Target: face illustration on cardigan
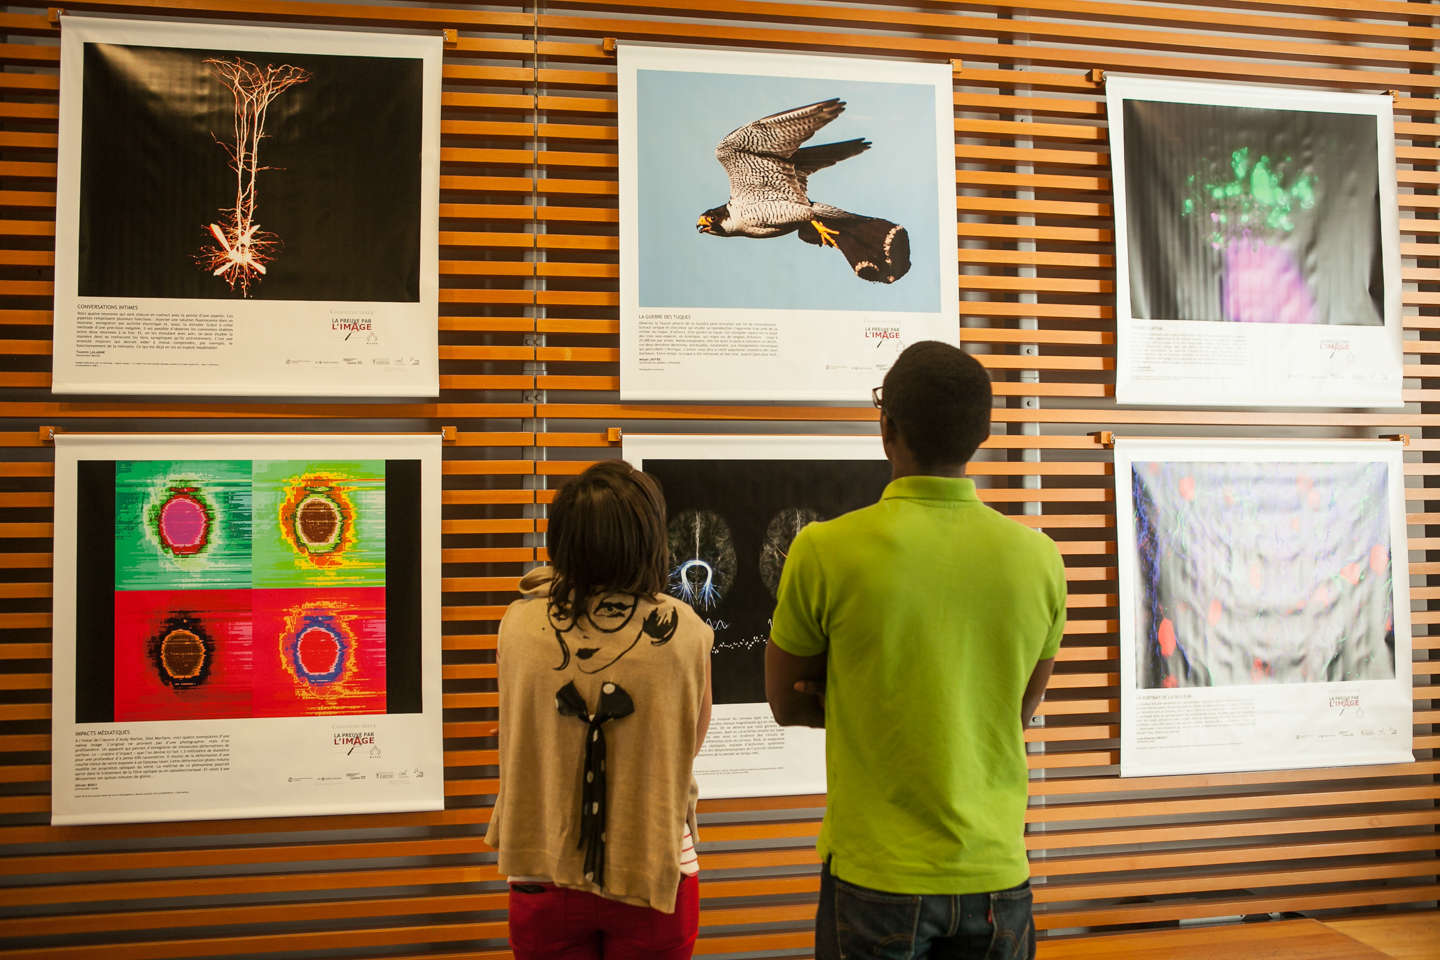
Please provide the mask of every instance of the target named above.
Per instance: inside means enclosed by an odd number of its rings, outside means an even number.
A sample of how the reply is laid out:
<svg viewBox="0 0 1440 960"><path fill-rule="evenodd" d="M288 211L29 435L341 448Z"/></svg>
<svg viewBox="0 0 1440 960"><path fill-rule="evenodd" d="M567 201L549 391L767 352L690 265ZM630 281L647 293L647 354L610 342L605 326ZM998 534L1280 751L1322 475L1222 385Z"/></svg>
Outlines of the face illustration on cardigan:
<svg viewBox="0 0 1440 960"><path fill-rule="evenodd" d="M638 596L625 594L610 594L595 601L589 613L566 621L557 621L552 610L547 615L560 649L561 663L554 670L561 671L570 666L573 657L582 673L595 674L605 670L630 652L643 637L650 637L650 646L662 646L673 637L679 625L678 614L673 611L664 616L658 607L653 609L637 624L635 620L640 605Z"/></svg>

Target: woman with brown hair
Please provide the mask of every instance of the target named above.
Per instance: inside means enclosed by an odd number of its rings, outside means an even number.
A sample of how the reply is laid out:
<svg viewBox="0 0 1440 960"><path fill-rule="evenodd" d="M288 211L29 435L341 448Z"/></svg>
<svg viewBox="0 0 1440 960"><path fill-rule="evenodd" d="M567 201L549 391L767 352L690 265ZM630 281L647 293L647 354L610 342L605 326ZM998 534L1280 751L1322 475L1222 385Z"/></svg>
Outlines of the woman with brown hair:
<svg viewBox="0 0 1440 960"><path fill-rule="evenodd" d="M690 957L698 931L698 881L693 849L696 789L691 766L707 731L711 711L710 656L714 633L689 607L664 594L669 572L664 499L655 479L619 460L597 463L560 490L551 509L547 541L552 566L533 570L520 581L522 598L511 605L501 623L498 642L500 788L485 842L499 851L499 871L510 879L510 944L517 960L683 960Z"/></svg>

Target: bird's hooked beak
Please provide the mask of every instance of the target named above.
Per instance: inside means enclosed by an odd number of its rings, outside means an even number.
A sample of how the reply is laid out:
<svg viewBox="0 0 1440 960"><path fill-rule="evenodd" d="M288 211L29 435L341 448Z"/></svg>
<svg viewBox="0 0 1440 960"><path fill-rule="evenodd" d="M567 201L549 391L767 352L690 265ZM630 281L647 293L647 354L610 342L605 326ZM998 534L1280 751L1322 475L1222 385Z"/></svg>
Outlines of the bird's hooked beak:
<svg viewBox="0 0 1440 960"><path fill-rule="evenodd" d="M710 229L714 222L714 218L708 215L702 215L698 218L696 226L698 232L707 233L712 231Z"/></svg>

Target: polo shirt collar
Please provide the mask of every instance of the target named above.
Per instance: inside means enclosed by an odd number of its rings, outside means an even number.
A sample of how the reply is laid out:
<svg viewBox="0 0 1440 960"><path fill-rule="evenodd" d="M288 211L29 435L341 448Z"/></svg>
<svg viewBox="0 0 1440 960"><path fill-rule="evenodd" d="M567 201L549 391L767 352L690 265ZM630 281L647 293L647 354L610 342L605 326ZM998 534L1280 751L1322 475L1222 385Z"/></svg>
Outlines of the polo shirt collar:
<svg viewBox="0 0 1440 960"><path fill-rule="evenodd" d="M881 500L902 499L937 501L979 501L974 482L971 478L950 478L916 475L893 480L886 486Z"/></svg>

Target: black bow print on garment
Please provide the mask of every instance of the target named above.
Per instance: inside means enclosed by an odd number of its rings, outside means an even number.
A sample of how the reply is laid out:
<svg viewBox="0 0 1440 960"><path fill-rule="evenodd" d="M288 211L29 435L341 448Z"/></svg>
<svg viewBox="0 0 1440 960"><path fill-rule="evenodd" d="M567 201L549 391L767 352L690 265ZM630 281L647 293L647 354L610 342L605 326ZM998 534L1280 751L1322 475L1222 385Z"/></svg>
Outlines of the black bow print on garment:
<svg viewBox="0 0 1440 960"><path fill-rule="evenodd" d="M607 803L606 742L602 726L608 721L628 716L634 712L634 703L629 694L617 684L610 682L603 683L596 712L589 715L584 699L571 681L556 693L556 708L562 715L577 718L587 723L585 747L581 812L581 834L578 846L586 848L584 875L587 880L603 887L605 855Z"/></svg>

